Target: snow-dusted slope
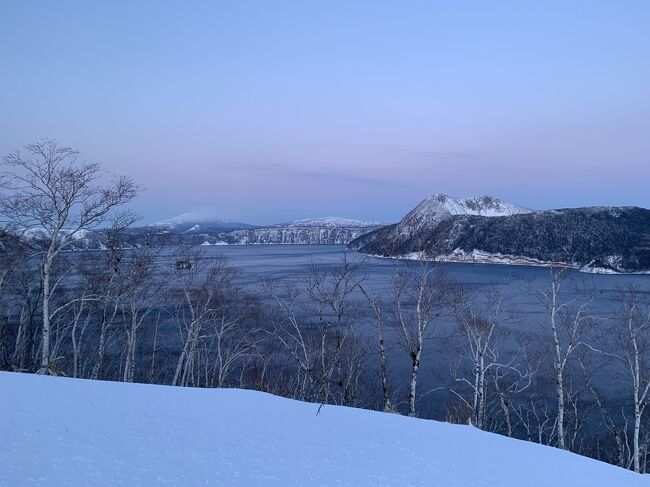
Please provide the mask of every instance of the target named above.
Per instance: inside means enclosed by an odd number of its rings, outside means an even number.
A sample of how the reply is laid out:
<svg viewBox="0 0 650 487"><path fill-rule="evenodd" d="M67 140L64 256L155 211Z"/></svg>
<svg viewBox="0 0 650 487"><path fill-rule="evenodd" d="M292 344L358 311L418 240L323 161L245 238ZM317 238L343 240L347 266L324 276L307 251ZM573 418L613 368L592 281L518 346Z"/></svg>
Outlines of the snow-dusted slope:
<svg viewBox="0 0 650 487"><path fill-rule="evenodd" d="M421 202L402 219L398 226L409 229L418 228L424 225L433 226L445 218L454 215L477 215L490 217L501 216L507 216L531 212L532 211L507 202L498 198L486 195L477 197L461 198L455 198L442 194L435 194Z"/></svg>
<svg viewBox="0 0 650 487"><path fill-rule="evenodd" d="M349 408L302 403L257 392L232 389L212 390L78 380L1 372L0 377L0 439L0 486L8 486L185 486L365 486L548 487L631 487L647 485L649 479L625 470L559 450L482 432L473 428Z"/></svg>
<svg viewBox="0 0 650 487"><path fill-rule="evenodd" d="M529 265L553 265L573 267L586 272L650 273L650 210L636 207L597 207L569 208L541 211L525 209L490 196L462 199L456 199L443 195L435 195L421 202L398 223L377 229L350 242L349 247L368 254L387 257L426 259L451 262L502 263Z"/></svg>
<svg viewBox="0 0 650 487"><path fill-rule="evenodd" d="M510 216L518 214L532 213L533 211L504 201L498 198L488 195L468 198L454 198L444 194L436 194L423 200L397 223L380 229L376 232L369 233L351 241L351 248L358 249L380 245L393 249L402 248L407 241L415 234L432 231L443 222L448 221L457 216L464 215L471 215L487 217L497 217Z"/></svg>

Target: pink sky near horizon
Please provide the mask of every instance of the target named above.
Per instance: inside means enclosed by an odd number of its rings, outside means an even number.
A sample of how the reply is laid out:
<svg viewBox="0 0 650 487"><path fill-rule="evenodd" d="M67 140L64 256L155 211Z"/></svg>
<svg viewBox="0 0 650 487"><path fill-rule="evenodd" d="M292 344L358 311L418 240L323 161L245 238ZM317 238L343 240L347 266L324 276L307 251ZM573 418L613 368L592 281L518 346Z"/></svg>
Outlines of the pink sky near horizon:
<svg viewBox="0 0 650 487"><path fill-rule="evenodd" d="M477 2L471 9L458 4L415 2L407 6L388 2L332 3L308 6L300 2L260 3L195 2L189 6L163 2L97 4L71 0L53 3L19 2L0 5L0 51L6 68L0 80L0 153L4 154L42 137L53 137L114 173L129 174L147 189L133 205L148 223L198 207L211 207L225 218L259 224L330 215L393 222L428 195L441 192L458 197L491 194L530 208L596 205L633 205L650 207L650 136L650 4L643 2L552 2L537 4Z"/></svg>

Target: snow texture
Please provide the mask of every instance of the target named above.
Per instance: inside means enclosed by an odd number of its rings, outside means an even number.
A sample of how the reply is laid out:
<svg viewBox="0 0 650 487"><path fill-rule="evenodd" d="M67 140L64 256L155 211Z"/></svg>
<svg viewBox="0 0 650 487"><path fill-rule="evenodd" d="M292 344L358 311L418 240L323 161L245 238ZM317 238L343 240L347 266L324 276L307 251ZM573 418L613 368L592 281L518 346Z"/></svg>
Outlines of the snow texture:
<svg viewBox="0 0 650 487"><path fill-rule="evenodd" d="M411 232L416 228L433 227L446 218L455 215L474 215L490 217L509 216L516 214L531 213L531 210L506 202L498 198L489 195L465 198L454 198L444 194L436 194L422 201L398 223L399 228Z"/></svg>
<svg viewBox="0 0 650 487"><path fill-rule="evenodd" d="M1 372L0 433L0 486L164 486L335 486L577 487L615 487L649 485L649 478L594 460L551 448L483 432L468 426L454 425L350 408L303 403L258 392L233 389L197 389L92 381Z"/></svg>
<svg viewBox="0 0 650 487"><path fill-rule="evenodd" d="M496 197L488 195L458 199L442 194L436 194L421 202L416 208L422 211L459 215L464 214L493 217L498 216L508 216L516 214L527 213L533 212L531 210L506 202Z"/></svg>

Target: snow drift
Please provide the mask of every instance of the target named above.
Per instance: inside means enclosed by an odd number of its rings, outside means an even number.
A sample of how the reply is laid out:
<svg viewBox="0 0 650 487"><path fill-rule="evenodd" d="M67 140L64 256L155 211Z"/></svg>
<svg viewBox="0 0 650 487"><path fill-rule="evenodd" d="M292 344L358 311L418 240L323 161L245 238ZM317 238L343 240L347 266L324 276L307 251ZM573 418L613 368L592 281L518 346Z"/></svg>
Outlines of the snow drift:
<svg viewBox="0 0 650 487"><path fill-rule="evenodd" d="M0 406L0 464L0 486L36 485L61 486L141 485L306 486L318 485L381 486L526 486L530 487L627 486L648 485L647 478L613 466L559 450L479 431L469 426L454 425L356 409L303 403L257 392L232 389L192 389L47 377L0 372L0 389L4 394Z"/></svg>

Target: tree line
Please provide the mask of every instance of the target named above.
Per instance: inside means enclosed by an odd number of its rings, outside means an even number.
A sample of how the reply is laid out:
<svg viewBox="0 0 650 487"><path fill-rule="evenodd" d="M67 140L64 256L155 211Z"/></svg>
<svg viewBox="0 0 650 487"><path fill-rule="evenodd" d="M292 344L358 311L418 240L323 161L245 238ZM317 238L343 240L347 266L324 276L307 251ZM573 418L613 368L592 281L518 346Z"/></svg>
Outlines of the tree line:
<svg viewBox="0 0 650 487"><path fill-rule="evenodd" d="M477 428L565 449L640 472L646 472L650 439L646 410L650 385L650 291L631 284L611 294L606 312L597 312L593 291L572 280L569 269L549 268L546 282L521 282L520 291L540 312L520 310L501 289L479 290L452 279L432 261L396 262L389 284L378 286L366 275L364 259L346 259L331 268L312 265L306 274L285 279L270 275L255 285L247 284L228 262L192 247L161 247L145 240L139 246L124 246L123 232L137 220L127 208L140 189L129 177L108 178L97 164L79 161L77 152L46 139L3 158L0 208L0 365L1 369L83 378L202 387L244 387L317 403L346 405L469 424ZM71 244L91 230L102 237L102 251L71 252Z"/></svg>

